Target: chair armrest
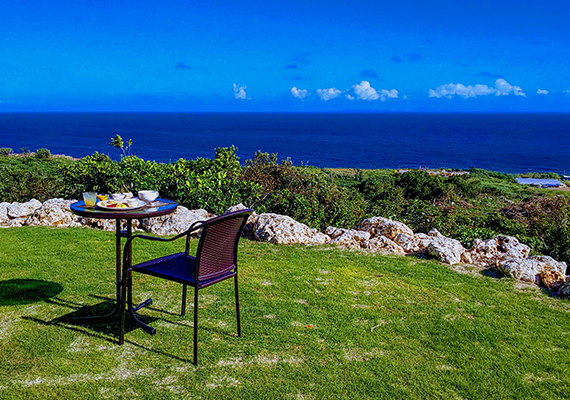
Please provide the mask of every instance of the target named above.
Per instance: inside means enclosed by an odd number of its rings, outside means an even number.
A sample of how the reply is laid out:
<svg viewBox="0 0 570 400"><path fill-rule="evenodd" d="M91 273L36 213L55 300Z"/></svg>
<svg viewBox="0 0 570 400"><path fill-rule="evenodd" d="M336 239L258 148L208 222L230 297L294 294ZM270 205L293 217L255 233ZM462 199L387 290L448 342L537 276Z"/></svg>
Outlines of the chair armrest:
<svg viewBox="0 0 570 400"><path fill-rule="evenodd" d="M125 244L123 251L123 269L130 268L129 262L132 249L131 243L133 240L138 238L148 240L164 242L170 242L189 235L193 232L198 230L202 228L206 221L196 221L191 225L189 229L171 238L164 238L145 235L134 235L128 238Z"/></svg>
<svg viewBox="0 0 570 400"><path fill-rule="evenodd" d="M171 238L164 238L145 235L134 235L128 238L125 247L136 238L142 238L140 239L159 241L164 242L168 242L176 240L180 238L188 235L194 231L201 229L205 221L196 221L191 225L189 229Z"/></svg>

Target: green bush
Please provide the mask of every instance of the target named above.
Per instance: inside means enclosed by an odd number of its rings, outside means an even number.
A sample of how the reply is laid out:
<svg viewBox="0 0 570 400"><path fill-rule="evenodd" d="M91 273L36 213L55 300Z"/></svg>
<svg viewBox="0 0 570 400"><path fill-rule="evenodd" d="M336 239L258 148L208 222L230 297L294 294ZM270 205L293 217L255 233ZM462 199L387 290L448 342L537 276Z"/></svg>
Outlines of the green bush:
<svg viewBox="0 0 570 400"><path fill-rule="evenodd" d="M36 157L39 159L47 159L51 157L51 154L50 150L43 148L41 148L36 151Z"/></svg>
<svg viewBox="0 0 570 400"><path fill-rule="evenodd" d="M11 154L12 153L12 149L10 148L0 148L0 156L7 156Z"/></svg>

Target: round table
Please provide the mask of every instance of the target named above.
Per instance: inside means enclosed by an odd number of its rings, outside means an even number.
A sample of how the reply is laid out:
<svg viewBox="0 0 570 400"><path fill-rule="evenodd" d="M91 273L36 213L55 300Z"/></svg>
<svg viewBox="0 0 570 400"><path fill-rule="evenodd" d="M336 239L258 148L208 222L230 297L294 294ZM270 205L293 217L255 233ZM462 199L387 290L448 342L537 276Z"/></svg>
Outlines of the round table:
<svg viewBox="0 0 570 400"><path fill-rule="evenodd" d="M115 233L116 241L116 301L115 308L110 314L99 316L79 317L73 318L74 322L95 324L109 322L120 314L122 275L121 265L122 263L121 254L122 250L121 245L121 238L128 238L132 236L132 219L139 219L156 217L166 215L174 212L178 206L176 202L170 200L158 198L150 204L140 208L128 210L122 209L105 209L95 206L86 206L84 201L79 201L70 205L70 209L74 214L89 218L104 219L116 219L116 229ZM121 230L121 221L126 219L126 230Z"/></svg>

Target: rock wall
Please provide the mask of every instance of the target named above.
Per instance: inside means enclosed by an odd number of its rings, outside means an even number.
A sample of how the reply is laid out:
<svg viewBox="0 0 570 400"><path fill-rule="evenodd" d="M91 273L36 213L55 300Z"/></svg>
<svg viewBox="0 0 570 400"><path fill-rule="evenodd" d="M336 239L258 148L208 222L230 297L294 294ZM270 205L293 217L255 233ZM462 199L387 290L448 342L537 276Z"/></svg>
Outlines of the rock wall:
<svg viewBox="0 0 570 400"><path fill-rule="evenodd" d="M421 254L435 258L446 264L471 264L481 268L495 267L506 275L521 281L541 284L557 292L562 296L570 297L570 280L566 276L566 263L556 261L550 257L538 256L529 257L530 248L512 237L502 235L486 240L475 240L471 249L465 249L458 240L446 237L434 229L427 234L415 233L403 223L380 217L370 218L362 222L356 230L328 227L323 234L287 216L270 213L260 214L252 213L244 230L244 235L255 240L279 244L334 245L349 249L400 255ZM0 227L43 226L72 227L89 226L111 231L115 230L115 220L92 219L80 217L70 212L69 207L73 200L51 199L43 203L34 199L25 203L0 203ZM192 223L215 216L205 210L192 210L179 206L175 213L165 216L137 221L133 221L133 228L153 233L161 236L178 234L186 230ZM230 208L227 212L247 208L240 204Z"/></svg>

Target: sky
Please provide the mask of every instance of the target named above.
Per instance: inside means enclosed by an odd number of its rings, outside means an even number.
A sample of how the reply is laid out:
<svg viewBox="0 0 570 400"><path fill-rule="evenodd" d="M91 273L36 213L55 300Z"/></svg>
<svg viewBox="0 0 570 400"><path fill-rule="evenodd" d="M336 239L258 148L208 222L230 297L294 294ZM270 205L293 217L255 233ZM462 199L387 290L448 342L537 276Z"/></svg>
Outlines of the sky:
<svg viewBox="0 0 570 400"><path fill-rule="evenodd" d="M0 2L0 111L151 111L338 112L342 111L527 112L539 111L570 112L570 9L566 1L436 0L428 1L338 0L189 1L176 0L100 1L13 0Z"/></svg>

